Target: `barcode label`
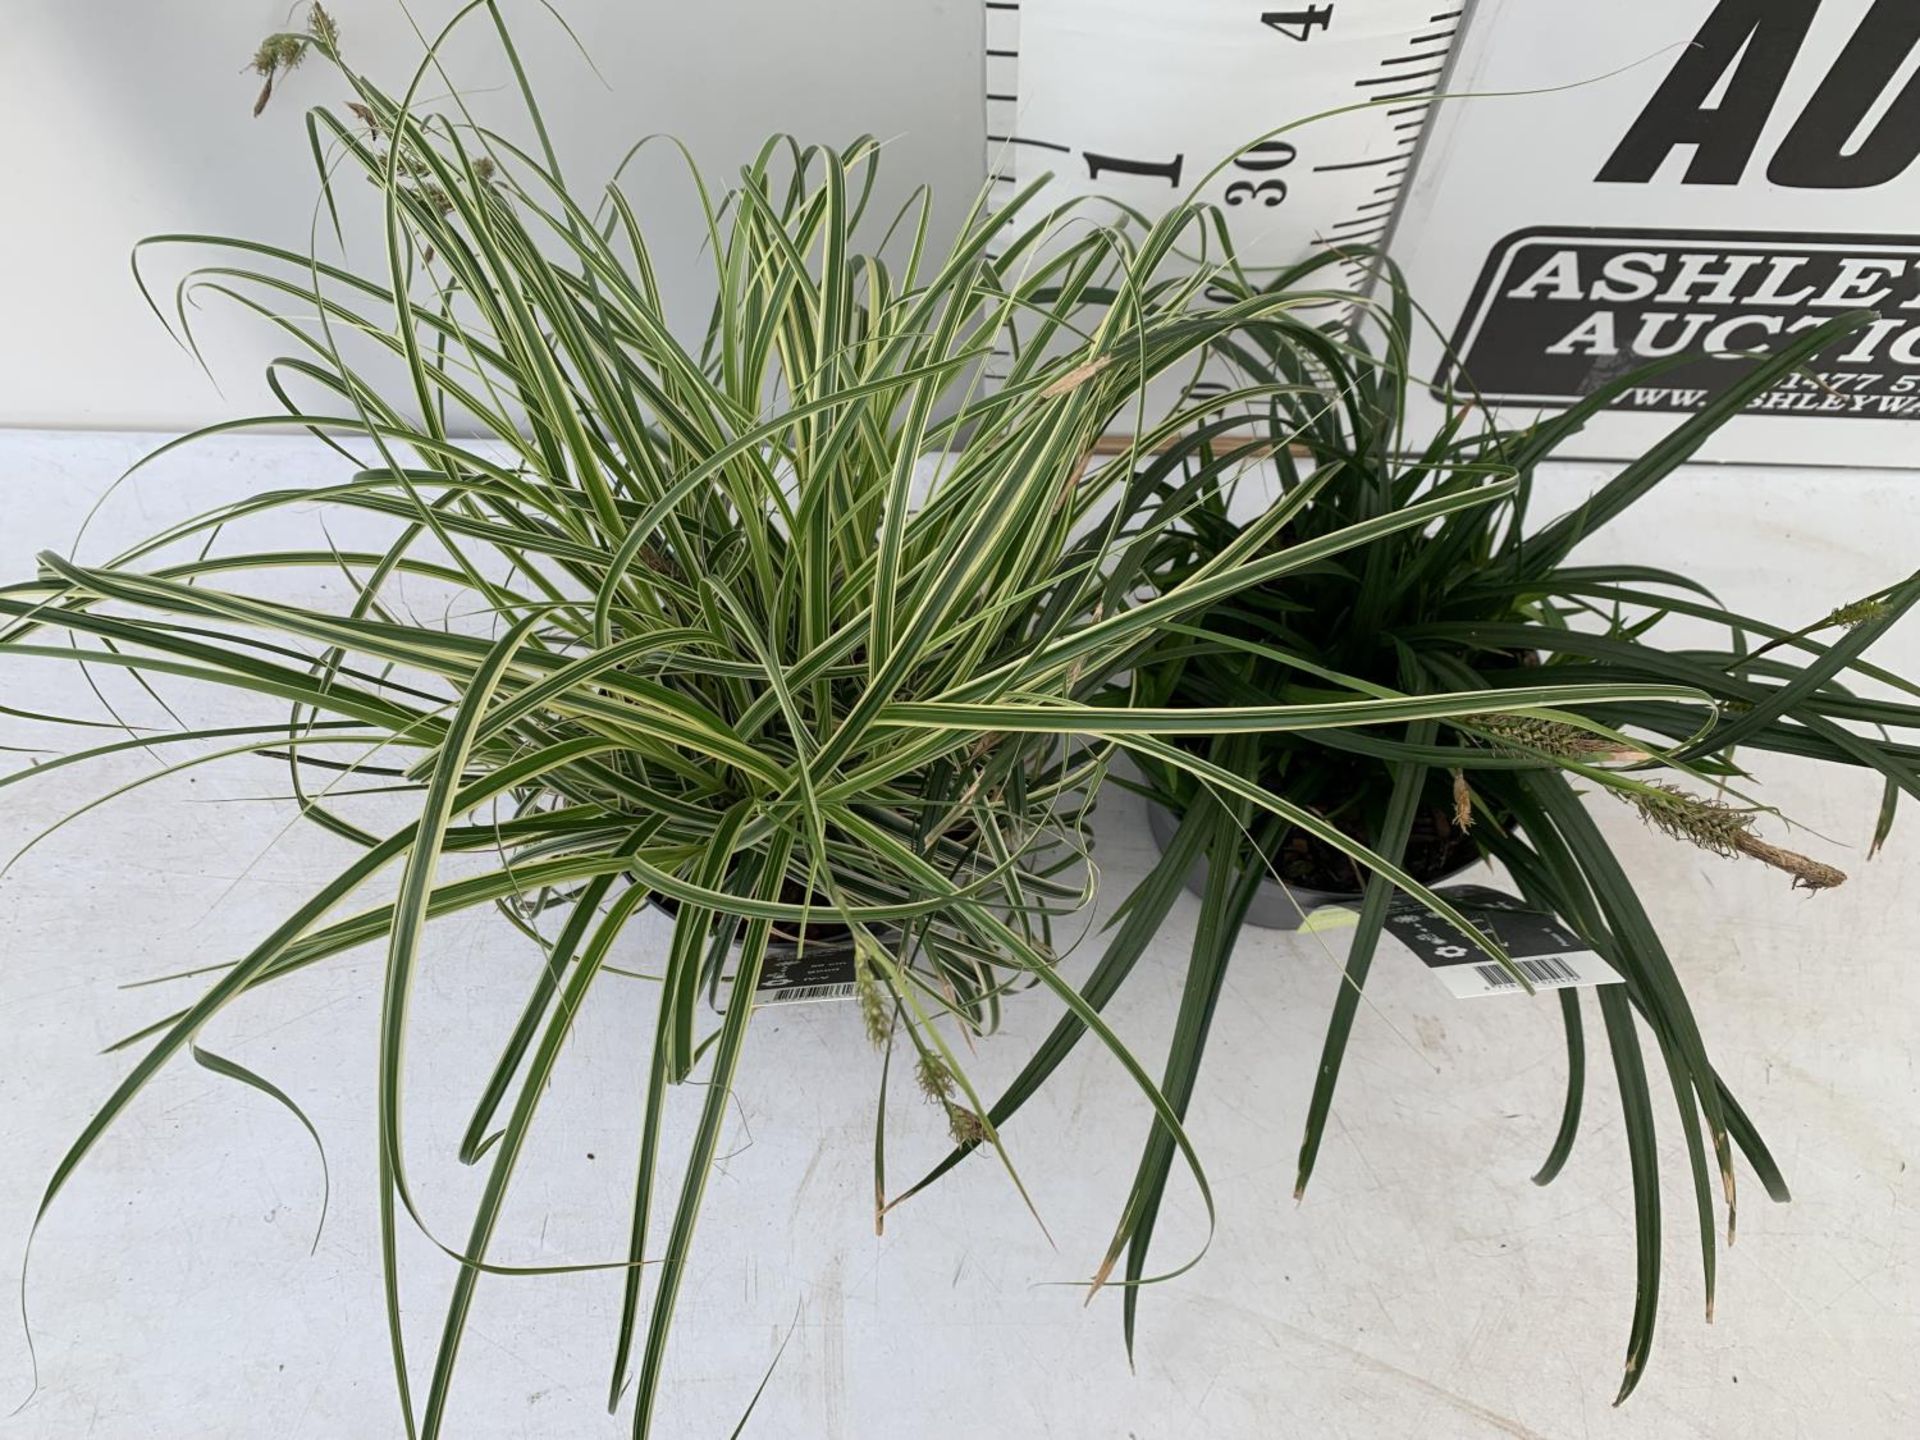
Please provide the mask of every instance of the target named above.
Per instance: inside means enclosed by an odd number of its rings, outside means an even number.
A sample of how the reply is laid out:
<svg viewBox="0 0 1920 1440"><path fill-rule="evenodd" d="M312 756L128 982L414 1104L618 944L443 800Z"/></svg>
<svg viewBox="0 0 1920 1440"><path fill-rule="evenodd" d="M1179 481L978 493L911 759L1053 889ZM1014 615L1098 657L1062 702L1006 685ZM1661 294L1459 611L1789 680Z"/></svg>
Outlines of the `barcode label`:
<svg viewBox="0 0 1920 1440"><path fill-rule="evenodd" d="M1386 919L1387 929L1421 959L1455 998L1526 993L1522 980L1537 990L1621 983L1624 978L1555 916L1529 908L1515 897L1482 886L1462 885L1436 891L1485 937L1505 952L1513 969L1492 960L1477 940L1404 895L1395 900Z"/></svg>
<svg viewBox="0 0 1920 1440"><path fill-rule="evenodd" d="M1515 959L1513 964L1529 981L1537 985L1577 984L1582 982L1582 972L1566 961L1557 957ZM1518 985L1518 981L1507 971L1496 964L1484 964L1474 967L1487 984L1497 987Z"/></svg>
<svg viewBox="0 0 1920 1440"><path fill-rule="evenodd" d="M1514 968L1537 990L1614 983L1621 978L1599 956L1589 950L1562 955L1511 958ZM1523 993L1522 986L1513 974L1497 963L1486 961L1469 965L1442 967L1436 971L1443 984L1457 998L1474 998L1485 995Z"/></svg>
<svg viewBox="0 0 1920 1440"><path fill-rule="evenodd" d="M846 999L857 994L857 985L853 982L795 986L771 990L764 987L756 990L755 1005L785 1004Z"/></svg>

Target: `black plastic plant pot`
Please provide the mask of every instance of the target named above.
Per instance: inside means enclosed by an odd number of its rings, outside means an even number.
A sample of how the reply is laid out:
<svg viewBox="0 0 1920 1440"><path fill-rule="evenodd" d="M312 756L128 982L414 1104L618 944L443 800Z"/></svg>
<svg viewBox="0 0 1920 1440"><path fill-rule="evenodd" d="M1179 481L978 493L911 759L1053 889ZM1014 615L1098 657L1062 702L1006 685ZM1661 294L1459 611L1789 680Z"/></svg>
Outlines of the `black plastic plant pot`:
<svg viewBox="0 0 1920 1440"><path fill-rule="evenodd" d="M1248 924L1274 930L1299 930L1308 914L1321 907L1331 905L1357 906L1363 897L1359 891L1323 891L1270 878L1261 882L1245 916ZM1179 815L1157 801L1147 801L1150 831L1162 853L1168 849L1179 825ZM1186 877L1186 888L1198 897L1205 894L1209 863L1204 854L1195 860ZM1434 885L1444 883L1480 863L1476 854L1436 875L1421 877L1423 883Z"/></svg>

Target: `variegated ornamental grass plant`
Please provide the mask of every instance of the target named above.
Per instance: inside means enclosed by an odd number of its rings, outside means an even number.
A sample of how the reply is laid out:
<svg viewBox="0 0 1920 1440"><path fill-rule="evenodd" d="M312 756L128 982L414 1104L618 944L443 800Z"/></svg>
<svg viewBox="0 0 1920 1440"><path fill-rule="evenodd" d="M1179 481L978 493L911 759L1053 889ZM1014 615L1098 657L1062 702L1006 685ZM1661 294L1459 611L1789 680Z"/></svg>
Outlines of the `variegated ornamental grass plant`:
<svg viewBox="0 0 1920 1440"><path fill-rule="evenodd" d="M406 1434L440 1435L468 1310L481 1278L602 1268L624 1296L610 1361L609 1404L635 1379L634 1433L649 1433L673 1314L753 1006L702 1007L730 970L735 998L752 994L769 945L850 938L874 1038L906 1053L962 1141L990 1148L1013 1178L1017 1160L957 1058L1013 989L1044 989L1094 1033L1208 1194L1173 1100L1056 965L1054 924L1086 900L1086 819L1117 748L1159 759L1304 827L1317 817L1173 741L1184 734L1442 721L1489 705L1478 692L1168 709L1130 707L1125 677L1167 626L1373 540L1494 504L1514 489L1496 468L1300 543L1279 543L1314 485L1156 593L1161 545L1182 513L1153 472L1087 463L1098 436L1135 420L1143 385L1249 328L1277 351L1315 340L1323 294L1256 293L1225 307L1203 299L1207 273L1165 261L1215 239L1199 208L1127 234L1014 202L990 218L977 208L952 249L934 245L924 193L896 215L868 217L878 146L829 150L773 141L724 193L689 185L707 225L713 301L705 331L685 344L668 323L642 216L617 181L584 196L568 188L524 81L531 143L483 126L446 90L436 43L397 93L343 62L338 28L316 7L305 31L271 38L258 61L270 89L295 64L345 88L307 118L324 201L312 252L194 233L149 241L138 268L185 249L206 260L157 303L190 346L193 307L225 299L279 330L287 349L268 375L284 411L232 420L183 441L293 423L339 453L339 480L316 488L262 489L96 564L46 554L39 577L0 589L0 655L130 679L159 698L196 690L285 706L276 720L141 729L6 778L7 785L95 756L150 753L155 778L221 757L265 756L289 774L299 816L352 848L352 858L246 954L190 972L214 977L198 998L123 1042L133 1066L53 1172L40 1213L162 1066L188 1055L292 1105L274 1082L196 1044L209 1020L256 990L361 946L382 947L376 1121L386 1317ZM398 1241L421 1218L409 1177L402 1085L409 1007L432 920L492 904L544 953L503 1053L448 1083L477 1098L459 1155L487 1175L468 1234L432 1237L458 1271L435 1356L418 1370L405 1353ZM628 1252L558 1267L504 1266L488 1252L570 1026L614 967L654 973L660 1001L650 1041ZM639 967L615 967L624 926L650 901L672 909L672 942ZM348 582L332 607L268 597L251 581L304 573ZM410 798L406 823L376 826L350 792L368 786ZM663 1154L666 1107L682 1096L696 1117L685 1153ZM1328 841L1445 911L1406 874L1331 829ZM1602 698L1677 703L1693 690L1635 679ZM385 526L378 544L337 544L326 516ZM250 540L258 525L302 516L308 544ZM1097 1271L1102 1277L1146 1221L1128 1206ZM450 23L492 22L516 76L520 60L491 0ZM1547 685L1501 696L1513 711L1576 698ZM419 620L401 586L443 594L445 619ZM1004 385L983 385L984 362L1002 344L1017 349ZM1143 451L1198 421L1184 409L1140 437ZM655 1198L678 1186L669 1224L650 1225ZM1254 400L1301 384L1285 375L1246 388Z"/></svg>
<svg viewBox="0 0 1920 1440"><path fill-rule="evenodd" d="M1431 441L1408 452L1402 426L1409 376L1403 352L1416 315L1390 268L1367 325L1278 347L1252 327L1222 342L1240 373L1270 393L1250 435L1225 421L1134 467L1184 519L1155 535L1143 566L1157 590L1175 594L1249 534L1232 497L1233 447L1272 456L1286 520L1270 542L1284 553L1457 492L1488 472L1518 478L1498 501L1376 537L1171 621L1131 679L1130 703L1170 709L1323 704L1345 696L1482 693L1486 709L1377 727L1190 736L1143 757L1146 791L1182 817L1163 858L1139 885L1081 994L1097 1008L1117 993L1200 857L1211 877L1160 1090L1181 1115L1196 1087L1210 1023L1255 886L1271 876L1322 892L1353 890L1359 917L1332 1006L1298 1159L1296 1193L1307 1188L1394 889L1386 865L1352 866L1331 829L1428 881L1483 857L1504 865L1524 900L1566 921L1626 982L1558 995L1569 1066L1562 1120L1535 1181L1549 1183L1566 1162L1580 1123L1587 1061L1585 1015L1598 1008L1624 1112L1637 1228L1637 1287L1620 1400L1640 1382L1652 1344L1662 1264L1654 1089L1670 1087L1689 1157L1708 1318L1715 1298L1716 1195L1734 1234L1737 1150L1774 1201L1789 1195L1779 1166L1712 1062L1678 969L1583 796L1614 796L1680 845L1773 867L1793 886L1828 891L1846 880L1836 867L1765 837L1790 826L1758 798L1742 757L1760 750L1869 771L1884 782L1874 847L1886 836L1901 795L1920 795L1920 685L1868 660L1870 646L1920 599L1920 574L1820 616L1780 621L1731 611L1690 575L1631 562L1581 563L1574 548L1647 496L1743 405L1874 317L1840 314L1763 361L1743 361L1728 389L1568 512L1541 523L1532 498L1536 471L1590 417L1646 376L1627 374L1532 429L1502 430L1464 408ZM1138 1165L1124 1274L1141 1276L1173 1154L1156 1131ZM1084 1031L1069 1015L987 1115L999 1127L1040 1086ZM1244 801L1257 791L1280 794L1314 817L1314 826ZM1548 687L1568 699L1515 715L1508 703ZM1657 683L1680 690L1627 701L1603 692ZM1209 782L1196 757L1240 778L1239 792ZM1127 1290L1124 1325L1131 1344L1139 1290ZM1650 1079L1641 1039L1651 1037L1659 1064ZM1311 286L1312 264L1279 284Z"/></svg>

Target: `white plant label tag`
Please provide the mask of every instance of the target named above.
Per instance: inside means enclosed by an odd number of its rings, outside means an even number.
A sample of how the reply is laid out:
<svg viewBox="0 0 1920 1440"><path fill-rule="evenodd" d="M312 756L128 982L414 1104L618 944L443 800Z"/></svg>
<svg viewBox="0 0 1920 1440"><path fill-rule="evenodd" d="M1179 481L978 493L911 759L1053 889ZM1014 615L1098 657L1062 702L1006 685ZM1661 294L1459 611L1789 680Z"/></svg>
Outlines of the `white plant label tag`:
<svg viewBox="0 0 1920 1440"><path fill-rule="evenodd" d="M1466 919L1503 948L1517 970L1538 990L1623 983L1623 977L1554 915L1532 909L1511 895L1479 885L1458 885L1436 890ZM1411 897L1400 895L1389 909L1385 928L1412 951L1456 998L1526 993L1519 981L1455 926L1433 914Z"/></svg>
<svg viewBox="0 0 1920 1440"><path fill-rule="evenodd" d="M1515 968L1538 990L1623 983L1623 977L1555 916L1530 908L1514 896L1484 886L1459 884L1434 891L1507 952ZM1435 915L1410 896L1397 895L1391 904L1384 928L1424 963L1456 999L1526 993L1515 977L1450 922ZM1327 905L1311 912L1301 930L1315 933L1356 924L1358 911L1347 905Z"/></svg>
<svg viewBox="0 0 1920 1440"><path fill-rule="evenodd" d="M850 946L818 944L809 949L768 953L752 997L754 1007L835 1001L853 997L858 991L855 953ZM726 973L709 998L715 1013L725 1013L735 976Z"/></svg>

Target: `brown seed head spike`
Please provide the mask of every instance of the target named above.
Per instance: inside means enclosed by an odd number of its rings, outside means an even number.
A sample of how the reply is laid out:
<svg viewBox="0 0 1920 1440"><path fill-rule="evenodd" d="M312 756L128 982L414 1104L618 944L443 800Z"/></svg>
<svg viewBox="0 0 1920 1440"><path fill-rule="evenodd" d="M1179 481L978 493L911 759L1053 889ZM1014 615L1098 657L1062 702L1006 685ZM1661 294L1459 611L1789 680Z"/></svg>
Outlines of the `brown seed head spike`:
<svg viewBox="0 0 1920 1440"><path fill-rule="evenodd" d="M1844 883L1847 877L1842 871L1794 851L1770 844L1752 833L1753 817L1726 805L1697 797L1672 786L1655 784L1627 792L1624 797L1638 809L1645 820L1668 835L1722 856L1744 855L1794 876L1796 886L1812 890L1830 889Z"/></svg>

